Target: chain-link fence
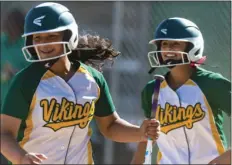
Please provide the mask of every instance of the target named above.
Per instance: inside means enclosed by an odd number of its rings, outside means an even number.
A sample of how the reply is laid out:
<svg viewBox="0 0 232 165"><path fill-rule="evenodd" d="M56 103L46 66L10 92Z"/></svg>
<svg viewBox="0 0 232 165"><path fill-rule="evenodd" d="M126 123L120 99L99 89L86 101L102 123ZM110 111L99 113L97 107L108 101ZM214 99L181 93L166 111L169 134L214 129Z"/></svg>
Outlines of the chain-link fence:
<svg viewBox="0 0 232 165"><path fill-rule="evenodd" d="M121 117L134 124L141 124L143 118L143 114L141 108L140 98L141 90L152 77L147 73L150 68L147 59L148 43L153 37L154 31L157 25L163 20L169 17L183 17L191 20L197 24L201 30L205 41L205 49L204 53L207 57L207 64L203 67L213 71L220 72L230 80L231 44L231 2L221 1L209 2L205 1L187 2L165 2L158 1L142 2L86 2L82 1L78 2L65 2L59 1L59 3L67 6L74 15L79 25L80 33L86 32L97 33L112 40L115 47L121 51L122 55L118 58L113 67L104 71L104 75L109 85L114 102ZM96 128L92 139L94 143L94 157L96 163L129 163L132 157L136 144L122 144L109 141L102 137ZM18 7L27 11L33 6L41 2L1 2L1 17L4 18L6 11L13 7ZM230 135L231 131L229 118L225 116L226 118L224 126L227 139L230 146ZM97 126L92 122L93 128ZM164 70L159 71L164 73Z"/></svg>

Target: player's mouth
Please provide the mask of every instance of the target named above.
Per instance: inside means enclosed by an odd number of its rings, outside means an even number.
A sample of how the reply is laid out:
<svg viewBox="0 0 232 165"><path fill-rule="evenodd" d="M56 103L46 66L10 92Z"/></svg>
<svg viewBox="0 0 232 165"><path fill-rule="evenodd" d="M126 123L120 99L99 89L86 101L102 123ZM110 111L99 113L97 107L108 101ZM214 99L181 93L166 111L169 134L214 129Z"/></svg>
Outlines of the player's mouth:
<svg viewBox="0 0 232 165"><path fill-rule="evenodd" d="M55 50L53 49L47 51L46 49L46 51L42 50L39 51L44 54L49 54L53 52Z"/></svg>
<svg viewBox="0 0 232 165"><path fill-rule="evenodd" d="M171 53L169 53L165 55L165 57L170 58L174 58L178 55Z"/></svg>

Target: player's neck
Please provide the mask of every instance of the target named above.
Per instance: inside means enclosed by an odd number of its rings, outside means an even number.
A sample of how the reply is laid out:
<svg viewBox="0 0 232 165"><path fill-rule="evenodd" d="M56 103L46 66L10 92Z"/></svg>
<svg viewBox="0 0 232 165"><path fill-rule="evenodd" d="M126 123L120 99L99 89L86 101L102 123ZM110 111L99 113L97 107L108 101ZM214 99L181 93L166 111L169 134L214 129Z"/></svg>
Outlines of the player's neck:
<svg viewBox="0 0 232 165"><path fill-rule="evenodd" d="M71 68L71 63L68 58L67 56L64 56L60 58L50 69L52 72L59 76L63 78L70 72Z"/></svg>
<svg viewBox="0 0 232 165"><path fill-rule="evenodd" d="M179 65L181 66L177 66L172 69L171 69L170 73L167 78L168 83L170 87L174 90L178 89L181 86L190 78L194 70L194 68L193 68L189 65Z"/></svg>

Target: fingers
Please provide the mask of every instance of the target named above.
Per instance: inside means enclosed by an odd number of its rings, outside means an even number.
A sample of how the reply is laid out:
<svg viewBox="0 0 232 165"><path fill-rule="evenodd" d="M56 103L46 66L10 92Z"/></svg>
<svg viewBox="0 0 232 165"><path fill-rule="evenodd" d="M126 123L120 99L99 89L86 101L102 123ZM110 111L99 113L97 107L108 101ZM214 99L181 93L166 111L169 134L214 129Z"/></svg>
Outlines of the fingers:
<svg viewBox="0 0 232 165"><path fill-rule="evenodd" d="M153 130L148 130L146 134L147 137L153 140L157 140L160 135L160 130L155 129Z"/></svg>
<svg viewBox="0 0 232 165"><path fill-rule="evenodd" d="M147 140L149 138L153 140L157 140L159 138L160 132L160 124L158 120L154 119L148 119L144 120L140 128L142 133L143 133L142 138L143 140L140 141Z"/></svg>
<svg viewBox="0 0 232 165"><path fill-rule="evenodd" d="M149 122L148 127L153 128L159 128L160 126L159 122L155 122L157 123L150 123Z"/></svg>
<svg viewBox="0 0 232 165"><path fill-rule="evenodd" d="M42 163L42 160L33 154L31 153L26 155L28 158L30 162L30 163L34 164L38 164Z"/></svg>
<svg viewBox="0 0 232 165"><path fill-rule="evenodd" d="M26 155L32 164L41 164L43 160L46 160L47 158L45 155L37 153L28 153L30 154L26 154Z"/></svg>
<svg viewBox="0 0 232 165"><path fill-rule="evenodd" d="M47 158L44 154L40 154L36 153L35 155L41 159L42 160L46 160Z"/></svg>
<svg viewBox="0 0 232 165"><path fill-rule="evenodd" d="M153 127L149 127L146 129L146 133L149 135L154 135L159 132L160 132L160 128Z"/></svg>
<svg viewBox="0 0 232 165"><path fill-rule="evenodd" d="M147 121L147 126L148 130L152 130L157 129L155 130L160 130L160 122L159 121L155 119L152 119Z"/></svg>
<svg viewBox="0 0 232 165"><path fill-rule="evenodd" d="M146 131L146 135L147 137L152 139L153 140L157 140L160 134L160 123L159 121L155 119L150 119L152 120L147 120L146 123L147 124Z"/></svg>
<svg viewBox="0 0 232 165"><path fill-rule="evenodd" d="M160 124L160 122L159 121L155 119L152 119L148 120L150 119L145 119L143 122L143 124L151 126L159 126Z"/></svg>

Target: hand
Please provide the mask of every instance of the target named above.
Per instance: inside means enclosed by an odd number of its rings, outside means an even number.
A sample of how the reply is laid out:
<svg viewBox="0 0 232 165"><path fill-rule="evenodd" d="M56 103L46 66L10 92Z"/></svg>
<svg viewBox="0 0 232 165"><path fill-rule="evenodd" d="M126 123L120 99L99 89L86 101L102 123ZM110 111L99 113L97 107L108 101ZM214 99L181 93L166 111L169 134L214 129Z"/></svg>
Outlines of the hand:
<svg viewBox="0 0 232 165"><path fill-rule="evenodd" d="M225 152L221 155L217 157L207 164L231 164L231 156L230 158L231 154L231 150L229 150Z"/></svg>
<svg viewBox="0 0 232 165"><path fill-rule="evenodd" d="M41 164L43 160L45 160L48 158L44 155L39 153L28 153L26 154L25 154L23 158L21 160L19 164Z"/></svg>
<svg viewBox="0 0 232 165"><path fill-rule="evenodd" d="M148 137L149 138L153 140L157 140L159 136L160 132L160 125L159 121L155 119L150 119L152 120L145 119L147 120L144 120L140 128L141 134L142 134L141 141L142 142L147 141Z"/></svg>

